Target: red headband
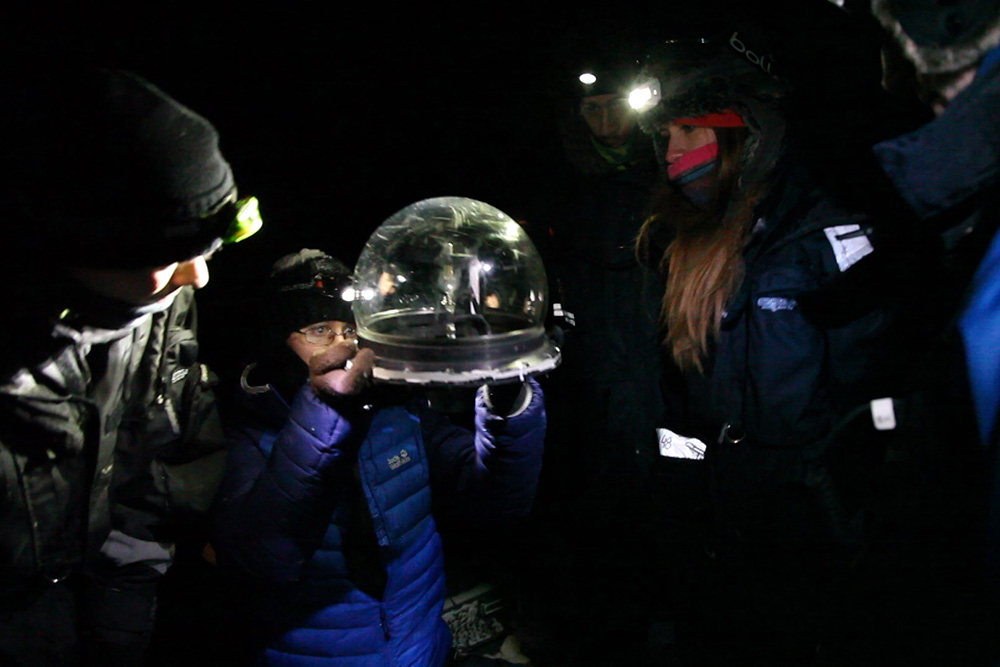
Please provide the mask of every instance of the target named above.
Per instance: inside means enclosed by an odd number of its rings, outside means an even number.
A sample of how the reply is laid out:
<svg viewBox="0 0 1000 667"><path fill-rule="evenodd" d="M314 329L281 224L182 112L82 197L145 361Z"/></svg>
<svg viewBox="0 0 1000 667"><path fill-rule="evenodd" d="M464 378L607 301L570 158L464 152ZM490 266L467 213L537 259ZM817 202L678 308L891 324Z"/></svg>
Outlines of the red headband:
<svg viewBox="0 0 1000 667"><path fill-rule="evenodd" d="M699 116L674 119L672 123L678 125L686 125L696 127L745 127L746 124L740 115L732 110L727 110L720 112L710 113Z"/></svg>

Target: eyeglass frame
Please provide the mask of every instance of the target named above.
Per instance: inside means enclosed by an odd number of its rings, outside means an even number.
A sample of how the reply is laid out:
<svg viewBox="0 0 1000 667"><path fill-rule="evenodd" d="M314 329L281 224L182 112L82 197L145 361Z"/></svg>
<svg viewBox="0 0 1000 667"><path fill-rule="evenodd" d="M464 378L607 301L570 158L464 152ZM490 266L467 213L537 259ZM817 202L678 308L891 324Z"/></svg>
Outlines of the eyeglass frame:
<svg viewBox="0 0 1000 667"><path fill-rule="evenodd" d="M334 344L338 337L342 337L346 341L353 341L356 343L358 339L358 332L356 328L352 326L345 327L344 330L339 332L331 330L329 334L323 335L327 342L317 342L311 339L312 336L319 336L320 334L311 333L307 330L320 326L328 326L326 322L313 324L304 330L294 330L298 333L302 335L308 343L319 347L328 347Z"/></svg>

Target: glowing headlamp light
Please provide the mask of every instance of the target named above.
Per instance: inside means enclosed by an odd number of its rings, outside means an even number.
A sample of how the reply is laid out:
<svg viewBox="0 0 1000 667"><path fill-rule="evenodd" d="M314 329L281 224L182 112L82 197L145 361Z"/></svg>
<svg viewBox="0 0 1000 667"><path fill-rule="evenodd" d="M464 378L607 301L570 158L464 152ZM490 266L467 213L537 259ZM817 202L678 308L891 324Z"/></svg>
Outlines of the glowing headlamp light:
<svg viewBox="0 0 1000 667"><path fill-rule="evenodd" d="M630 92L628 98L629 104L634 110L642 112L652 108L658 104L661 98L661 88L660 83L656 78L651 78L633 88Z"/></svg>
<svg viewBox="0 0 1000 667"><path fill-rule="evenodd" d="M263 222L260 214L258 201L256 197L248 197L235 202L235 215L222 240L227 244L241 241L251 236L261 229Z"/></svg>

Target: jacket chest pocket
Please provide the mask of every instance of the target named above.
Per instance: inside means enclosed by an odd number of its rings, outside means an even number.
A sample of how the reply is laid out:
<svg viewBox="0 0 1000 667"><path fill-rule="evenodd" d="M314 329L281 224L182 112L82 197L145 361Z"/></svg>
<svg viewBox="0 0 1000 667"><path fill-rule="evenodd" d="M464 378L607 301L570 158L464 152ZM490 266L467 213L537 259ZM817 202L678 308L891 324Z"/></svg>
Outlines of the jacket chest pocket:
<svg viewBox="0 0 1000 667"><path fill-rule="evenodd" d="M156 389L141 413L133 415L147 442L152 445L158 458L171 458L183 455L179 448L194 435L203 429L206 419L215 419L215 405L212 390L218 379L205 365L198 362L198 344L193 331L175 326L165 335L164 352L155 363Z"/></svg>
<svg viewBox="0 0 1000 667"><path fill-rule="evenodd" d="M39 433L31 440L32 452L14 452L0 447L0 496L3 500L0 523L0 564L23 566L48 566L72 562L80 556L79 536L82 532L89 506L87 495L89 485L86 477L89 469L82 447L83 433L74 431L57 433Z"/></svg>
<svg viewBox="0 0 1000 667"><path fill-rule="evenodd" d="M418 421L404 409L395 408L382 411L373 422L360 459L363 483L371 505L376 534L381 545L387 545L404 535L418 523L430 514L431 505L430 500L429 472Z"/></svg>

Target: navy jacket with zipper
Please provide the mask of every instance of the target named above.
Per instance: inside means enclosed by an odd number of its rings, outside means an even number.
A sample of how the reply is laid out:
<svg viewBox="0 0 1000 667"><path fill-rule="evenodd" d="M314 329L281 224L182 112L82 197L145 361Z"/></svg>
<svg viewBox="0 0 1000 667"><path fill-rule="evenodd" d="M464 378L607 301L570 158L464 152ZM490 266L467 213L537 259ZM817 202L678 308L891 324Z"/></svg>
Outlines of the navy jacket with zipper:
<svg viewBox="0 0 1000 667"><path fill-rule="evenodd" d="M783 521L792 521L783 529L827 531L809 512L776 519L773 512L795 511L795 488L803 489L812 463L822 463L825 442L844 415L884 392L888 312L883 308L853 309L851 303L817 301L809 296L821 293L855 263L871 260L870 219L841 209L803 174L789 173L757 209L755 228L744 251L745 273L741 287L728 304L719 337L710 350L703 374L684 374L668 363L664 383L666 410L662 424L673 433L701 440L706 446L705 459L713 468L712 496L719 523L735 534L753 535L756 527L770 532Z"/></svg>
<svg viewBox="0 0 1000 667"><path fill-rule="evenodd" d="M667 392L672 404L667 419L670 429L701 439L711 447L728 424L731 438L742 436L758 447L798 447L823 437L845 411L864 401L878 370L877 352L888 314L880 310L858 313L845 322L843 317L826 318L800 303L802 297L818 293L845 270L872 254L870 221L862 215L846 213L800 176L789 176L781 187L759 208L755 229L744 251L745 275L741 287L726 308L719 339L713 344L703 375L688 375L680 392ZM830 303L830 310L841 310L842 304Z"/></svg>

